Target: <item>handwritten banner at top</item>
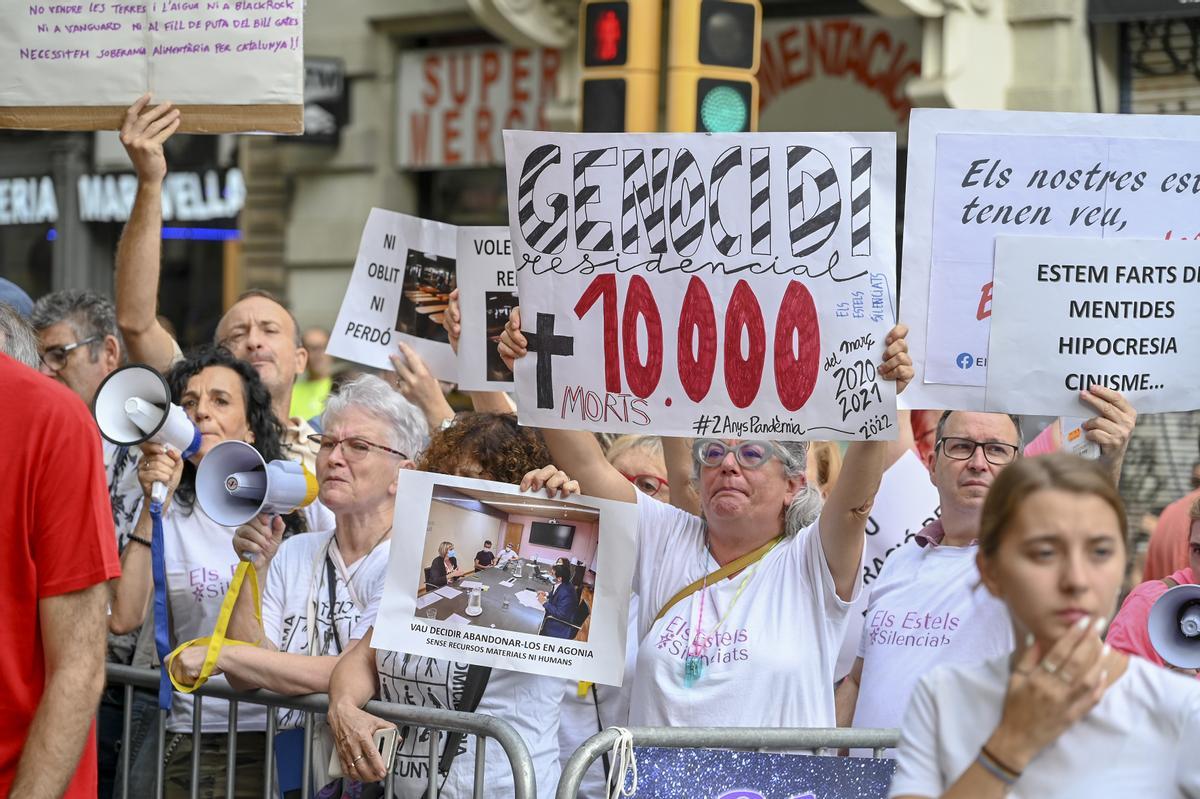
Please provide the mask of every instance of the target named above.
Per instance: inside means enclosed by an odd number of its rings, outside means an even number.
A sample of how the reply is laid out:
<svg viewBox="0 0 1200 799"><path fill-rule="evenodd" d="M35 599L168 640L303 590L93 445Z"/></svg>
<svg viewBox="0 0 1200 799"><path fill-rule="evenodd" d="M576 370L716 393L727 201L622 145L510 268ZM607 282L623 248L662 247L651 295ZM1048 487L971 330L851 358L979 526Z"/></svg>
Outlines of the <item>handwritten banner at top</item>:
<svg viewBox="0 0 1200 799"><path fill-rule="evenodd" d="M0 82L0 126L69 129L118 128L125 108L146 91L184 107L181 130L264 130L289 133L302 131L303 67L303 0L131 0L127 2L80 2L76 0L23 0L0 4L0 59L6 66Z"/></svg>
<svg viewBox="0 0 1200 799"><path fill-rule="evenodd" d="M537 426L675 435L801 439L862 439L894 435L895 388L876 373L893 320L895 136L889 133L761 134L711 136L700 134L570 134L505 131L510 223L524 330L531 355L518 362L515 377L521 421Z"/></svg>
<svg viewBox="0 0 1200 799"><path fill-rule="evenodd" d="M1061 236L1092 239L1193 239L1200 231L1200 169L1192 166L1200 140L1200 119L1184 117L916 110L911 120L901 317L912 322L909 341L917 377L903 401L914 408L985 409L995 236ZM1003 376L1017 381L1022 375Z"/></svg>

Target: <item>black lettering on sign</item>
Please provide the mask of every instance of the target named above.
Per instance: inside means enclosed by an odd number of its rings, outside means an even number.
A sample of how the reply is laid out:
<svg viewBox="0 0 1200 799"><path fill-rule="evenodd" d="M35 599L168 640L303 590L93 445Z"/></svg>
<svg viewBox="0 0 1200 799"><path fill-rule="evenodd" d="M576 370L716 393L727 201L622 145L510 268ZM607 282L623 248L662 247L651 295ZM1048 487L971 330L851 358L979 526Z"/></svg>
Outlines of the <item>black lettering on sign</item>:
<svg viewBox="0 0 1200 799"><path fill-rule="evenodd" d="M639 231L638 224L639 216L646 231L651 253L667 253L665 220L666 200L666 187L670 153L667 148L653 148L651 152L651 179L647 181L644 151L640 150L623 150L623 159L622 251L626 253L639 253Z"/></svg>
<svg viewBox="0 0 1200 799"><path fill-rule="evenodd" d="M616 147L611 147L597 150L588 150L574 155L573 185L575 204L575 238L578 249L584 250L609 252L614 250L612 227L610 222L591 219L588 214L589 206L600 204L600 191L598 186L587 182L587 169L594 167L616 166Z"/></svg>
<svg viewBox="0 0 1200 799"><path fill-rule="evenodd" d="M553 391L552 360L555 355L573 355L573 337L554 334L555 314L537 313L536 332L522 331L527 339L527 350L539 354L535 381L538 408L554 409Z"/></svg>
<svg viewBox="0 0 1200 799"><path fill-rule="evenodd" d="M386 249L393 250L395 249L396 240L396 236L393 234L384 234L384 246Z"/></svg>
<svg viewBox="0 0 1200 799"><path fill-rule="evenodd" d="M791 250L794 257L806 257L818 249L835 233L841 214L841 194L835 171L828 157L820 151L809 146L788 146L787 152L788 198ZM808 183L815 187L815 191L809 190Z"/></svg>
<svg viewBox="0 0 1200 799"><path fill-rule="evenodd" d="M719 156L713 166L710 176L711 193L709 201L709 220L712 236L717 250L727 257L738 256L741 252L741 234L734 236L728 234L720 218L719 199L721 183L729 172L735 167L743 165L741 147L731 147Z"/></svg>
<svg viewBox="0 0 1200 799"><path fill-rule="evenodd" d="M384 309L384 297L377 295L372 295L370 303L370 310L382 312Z"/></svg>
<svg viewBox="0 0 1200 799"><path fill-rule="evenodd" d="M534 190L537 180L548 167L561 161L561 149L556 145L543 145L533 150L527 157L523 165L518 190L518 221L521 233L527 244L533 249L544 254L553 254L561 252L565 245L567 233L567 217L568 197L561 193L550 194L546 201L553 211L551 220L544 220L537 215L533 202Z"/></svg>

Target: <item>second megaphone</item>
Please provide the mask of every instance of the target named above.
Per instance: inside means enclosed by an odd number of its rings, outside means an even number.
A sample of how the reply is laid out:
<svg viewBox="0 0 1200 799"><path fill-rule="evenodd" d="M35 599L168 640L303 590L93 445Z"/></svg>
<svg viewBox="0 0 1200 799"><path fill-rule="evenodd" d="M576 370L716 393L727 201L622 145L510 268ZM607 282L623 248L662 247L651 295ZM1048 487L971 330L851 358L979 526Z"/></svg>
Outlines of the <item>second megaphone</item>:
<svg viewBox="0 0 1200 799"><path fill-rule="evenodd" d="M212 448L206 455L197 470L196 481L197 500L205 514L222 526L235 527L246 523L260 514L283 514L308 505L316 498L318 488L315 476L299 463L287 460L266 461L252 446L240 441L225 441Z"/></svg>
<svg viewBox="0 0 1200 799"><path fill-rule="evenodd" d="M1154 604L1147 621L1149 637L1153 648L1165 662L1177 668L1186 669L1200 669L1200 585L1186 584L1174 587L1164 593Z"/></svg>
<svg viewBox="0 0 1200 799"><path fill-rule="evenodd" d="M180 451L185 459L199 450L201 439L199 431L179 406L172 403L170 390L164 378L154 369L144 365L133 364L118 369L109 374L96 391L93 412L102 436L118 446L132 446L146 442L160 443ZM162 503L166 495L165 485L155 483L152 498Z"/></svg>

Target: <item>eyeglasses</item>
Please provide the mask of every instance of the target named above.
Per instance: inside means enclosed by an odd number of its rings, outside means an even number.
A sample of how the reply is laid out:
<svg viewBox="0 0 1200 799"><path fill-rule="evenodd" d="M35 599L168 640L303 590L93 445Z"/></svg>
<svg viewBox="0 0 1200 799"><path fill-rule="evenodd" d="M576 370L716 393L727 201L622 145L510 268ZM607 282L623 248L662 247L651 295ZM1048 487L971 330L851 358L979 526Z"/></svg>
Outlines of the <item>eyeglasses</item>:
<svg viewBox="0 0 1200 799"><path fill-rule="evenodd" d="M668 481L656 475L648 474L639 474L633 475L622 473L623 476L632 483L640 491L651 497L658 495L664 489L669 487Z"/></svg>
<svg viewBox="0 0 1200 799"><path fill-rule="evenodd" d="M56 372L62 369L67 363L69 354L76 349L102 340L103 336L95 335L80 341L65 345L50 347L40 354L41 361L49 369Z"/></svg>
<svg viewBox="0 0 1200 799"><path fill-rule="evenodd" d="M959 437L944 437L937 442L944 455L951 459L963 461L970 460L973 456L977 448L981 448L988 463L998 466L1004 466L1010 464L1016 457L1018 450L1017 446L1000 442L977 442L973 440Z"/></svg>
<svg viewBox="0 0 1200 799"><path fill-rule="evenodd" d="M776 449L769 443L757 441L746 441L732 447L717 439L701 439L694 444L693 451L697 460L707 467L717 467L723 462L727 453L733 451L738 464L746 469L758 469L773 457L781 457Z"/></svg>
<svg viewBox="0 0 1200 799"><path fill-rule="evenodd" d="M334 437L320 434L314 434L307 437L310 442L319 445L319 456L330 456L337 446L341 444L343 456L347 462L358 462L364 459L372 449L377 449L408 460L407 455L397 450L368 441L358 437L351 437L339 439Z"/></svg>

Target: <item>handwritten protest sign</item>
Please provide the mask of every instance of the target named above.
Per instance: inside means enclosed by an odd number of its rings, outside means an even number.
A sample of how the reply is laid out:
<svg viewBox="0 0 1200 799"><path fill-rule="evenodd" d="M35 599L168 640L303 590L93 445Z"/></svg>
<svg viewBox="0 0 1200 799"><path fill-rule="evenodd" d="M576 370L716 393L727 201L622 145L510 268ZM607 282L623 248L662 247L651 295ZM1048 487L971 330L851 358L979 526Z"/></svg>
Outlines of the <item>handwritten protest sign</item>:
<svg viewBox="0 0 1200 799"><path fill-rule="evenodd" d="M350 282L328 345L329 354L379 369L392 369L388 356L397 352L396 341L403 339L424 359L431 372L441 380L457 380L457 364L441 321L456 283L456 227L376 208L369 213Z"/></svg>
<svg viewBox="0 0 1200 799"><path fill-rule="evenodd" d="M381 649L569 679L621 685L625 663L628 610L634 564L637 516L636 505L576 495L567 500L548 499L544 493L523 493L514 485L407 470L400 470L392 544L385 587L373 641ZM490 568L475 568L477 556L487 542L512 542L516 557L497 559ZM441 543L449 541L464 578L438 579L433 566L447 554ZM573 565L563 573L555 573L555 563L564 557ZM519 541L510 531L520 527Z"/></svg>
<svg viewBox="0 0 1200 799"><path fill-rule="evenodd" d="M512 309L517 303L516 282L509 231L507 227L463 227L458 229L458 283L462 330L458 348L458 384L462 390L509 391L513 390L512 373L498 356L496 344Z"/></svg>
<svg viewBox="0 0 1200 799"><path fill-rule="evenodd" d="M888 556L901 546L908 544L921 530L940 516L940 498L931 481L929 471L914 452L907 451L884 474L870 515L867 521L863 568L864 588L849 614L847 628L837 663L836 678L840 679L850 670L857 655L859 643L872 588Z"/></svg>
<svg viewBox="0 0 1200 799"><path fill-rule="evenodd" d="M0 59L5 65L4 81L0 81L0 127L59 129L119 129L126 107L146 91L182 106L181 129L186 132L224 132L258 130L285 133L302 133L303 67L303 3L299 0L131 0L127 2L77 2L73 0L22 0L0 4Z"/></svg>
<svg viewBox="0 0 1200 799"><path fill-rule="evenodd" d="M1200 319L1193 310L1200 307L1200 247L1185 241L1111 241L1032 237L999 237L996 241L996 263L989 359L987 410L1044 415L1085 416L1092 410L1079 399L1079 392L1094 383L1121 392L1140 412L1153 413L1200 409ZM1015 373L1026 376L1019 382L1007 378Z"/></svg>
<svg viewBox="0 0 1200 799"><path fill-rule="evenodd" d="M909 164L905 220L902 319L914 320L908 341L917 376L903 400L907 407L983 410L988 374L987 350L992 301L993 244L997 235L1064 236L1093 240L1194 238L1199 231L1196 210L1200 197L1200 171L1190 167L1200 139L1200 119L1189 117L921 110L914 110L910 126ZM1005 375L1009 380L1023 379L1023 372Z"/></svg>
<svg viewBox="0 0 1200 799"><path fill-rule="evenodd" d="M893 317L894 255L894 134L763 134L710 136L698 134L566 134L505 131L509 210L524 331L532 353L515 368L519 411L523 424L608 431L787 439L861 439L894 436L894 386L875 373Z"/></svg>

